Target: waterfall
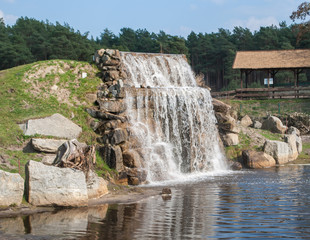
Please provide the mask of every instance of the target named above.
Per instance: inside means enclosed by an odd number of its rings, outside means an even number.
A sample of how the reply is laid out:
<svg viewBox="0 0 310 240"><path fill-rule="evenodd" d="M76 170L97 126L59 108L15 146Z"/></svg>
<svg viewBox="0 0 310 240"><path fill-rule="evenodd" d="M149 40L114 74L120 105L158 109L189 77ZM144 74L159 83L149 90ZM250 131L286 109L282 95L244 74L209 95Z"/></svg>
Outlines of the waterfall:
<svg viewBox="0 0 310 240"><path fill-rule="evenodd" d="M130 148L139 153L142 159L142 167L148 171L147 180L151 182L180 178L186 173L212 171L222 170L226 169L225 158L220 149L216 125L216 119L214 115L211 96L209 90L197 86L192 70L183 55L172 55L128 53L121 53L123 67L127 74L127 83L132 86L134 90L128 91L126 97L129 121L130 143Z"/></svg>

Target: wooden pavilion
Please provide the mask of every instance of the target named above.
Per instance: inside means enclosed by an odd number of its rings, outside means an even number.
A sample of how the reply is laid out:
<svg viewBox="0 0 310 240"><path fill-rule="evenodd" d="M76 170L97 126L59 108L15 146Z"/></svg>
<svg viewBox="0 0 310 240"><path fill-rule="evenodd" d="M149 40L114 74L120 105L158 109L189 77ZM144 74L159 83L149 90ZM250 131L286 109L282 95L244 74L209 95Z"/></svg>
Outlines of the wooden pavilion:
<svg viewBox="0 0 310 240"><path fill-rule="evenodd" d="M233 69L240 69L241 81L241 90L243 87L243 74L245 74L245 87L248 88L248 77L252 71L266 71L268 74L268 88L269 86L269 79L272 78L274 79L276 74L281 70L290 70L294 72L294 83L295 87L299 87L299 74L305 69L310 69L310 49L300 49L296 50L280 50L258 51L238 51L234 60Z"/></svg>

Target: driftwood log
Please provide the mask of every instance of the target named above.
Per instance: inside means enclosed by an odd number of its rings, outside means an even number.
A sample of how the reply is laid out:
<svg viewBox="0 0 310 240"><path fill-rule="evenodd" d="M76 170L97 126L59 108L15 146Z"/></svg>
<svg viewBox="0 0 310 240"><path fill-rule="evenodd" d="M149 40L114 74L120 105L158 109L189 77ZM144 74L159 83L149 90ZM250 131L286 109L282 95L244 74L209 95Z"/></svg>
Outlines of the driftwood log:
<svg viewBox="0 0 310 240"><path fill-rule="evenodd" d="M87 173L91 170L93 166L96 162L96 156L95 145L91 146L81 143L80 143L75 139L68 141L61 145L58 150L56 158L53 164L54 165L58 167L62 167L71 168L77 169Z"/></svg>

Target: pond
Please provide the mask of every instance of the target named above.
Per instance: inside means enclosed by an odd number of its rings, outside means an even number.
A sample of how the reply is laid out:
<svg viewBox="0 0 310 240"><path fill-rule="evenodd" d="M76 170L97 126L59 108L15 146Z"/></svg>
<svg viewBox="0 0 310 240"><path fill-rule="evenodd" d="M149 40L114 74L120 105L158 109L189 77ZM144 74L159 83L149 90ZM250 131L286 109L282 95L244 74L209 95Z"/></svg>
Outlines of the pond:
<svg viewBox="0 0 310 240"><path fill-rule="evenodd" d="M172 189L172 197L164 199L160 196L155 196L133 204L124 204L104 205L92 208L55 211L51 213L41 213L30 216L6 219L0 217L0 239L246 239L289 238L308 239L310 235L310 165L288 165L275 168L260 170L253 170L233 172L216 176L206 175L201 175L184 183L176 182L165 183Z"/></svg>

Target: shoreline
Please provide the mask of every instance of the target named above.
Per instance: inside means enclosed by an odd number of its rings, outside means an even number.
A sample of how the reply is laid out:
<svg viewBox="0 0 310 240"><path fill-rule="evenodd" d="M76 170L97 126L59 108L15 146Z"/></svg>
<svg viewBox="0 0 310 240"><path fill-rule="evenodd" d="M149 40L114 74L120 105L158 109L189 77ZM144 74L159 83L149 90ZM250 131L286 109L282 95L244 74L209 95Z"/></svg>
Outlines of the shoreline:
<svg viewBox="0 0 310 240"><path fill-rule="evenodd" d="M17 207L8 207L0 208L0 218L11 218L20 216L24 216L47 212L53 212L58 210L71 209L84 209L88 208L102 205L107 204L131 204L136 203L147 198L161 195L162 187L127 187L115 185L113 186L121 189L112 189L105 195L99 198L95 199L90 199L88 202L88 206L74 207L61 207L55 206L57 207L49 206L33 206L29 204L22 204Z"/></svg>

